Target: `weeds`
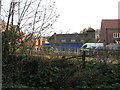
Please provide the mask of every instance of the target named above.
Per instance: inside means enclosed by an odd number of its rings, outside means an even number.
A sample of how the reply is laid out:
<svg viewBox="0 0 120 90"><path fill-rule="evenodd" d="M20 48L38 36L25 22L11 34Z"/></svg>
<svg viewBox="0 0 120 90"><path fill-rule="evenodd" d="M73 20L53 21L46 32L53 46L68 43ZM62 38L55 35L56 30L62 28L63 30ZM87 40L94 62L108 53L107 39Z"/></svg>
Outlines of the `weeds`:
<svg viewBox="0 0 120 90"><path fill-rule="evenodd" d="M43 59L39 57L36 57L34 55L33 60L29 61L27 61L24 63L17 63L17 65L5 66L2 68L4 69L3 74L3 88L44 88L48 88L44 90L54 89L58 89L63 90L67 88L71 89L90 88L115 88L115 89L120 87L120 82L119 84L120 78L120 67L119 65L109 64L104 64L103 62L99 62L94 60L90 61L86 61L86 66L84 69L80 67L82 62L81 59L59 60L61 59L57 58L53 60L45 59L45 58ZM4 79L7 77L8 80ZM33 66L33 62L35 63ZM35 59L37 58L37 60Z"/></svg>

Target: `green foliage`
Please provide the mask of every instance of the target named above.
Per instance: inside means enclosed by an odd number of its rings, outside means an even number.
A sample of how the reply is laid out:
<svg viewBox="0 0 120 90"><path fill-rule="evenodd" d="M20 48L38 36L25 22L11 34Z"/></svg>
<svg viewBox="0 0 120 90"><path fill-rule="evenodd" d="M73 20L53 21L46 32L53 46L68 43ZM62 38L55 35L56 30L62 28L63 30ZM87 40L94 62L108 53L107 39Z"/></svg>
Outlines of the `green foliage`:
<svg viewBox="0 0 120 90"><path fill-rule="evenodd" d="M120 88L120 84L116 83L117 84L107 85L95 85L91 86L85 85L81 87L82 86L76 86L76 89L82 89L80 88L85 89L92 89L90 90L95 89L119 89Z"/></svg>
<svg viewBox="0 0 120 90"><path fill-rule="evenodd" d="M83 34L87 33L87 29L85 28L79 33L83 33Z"/></svg>
<svg viewBox="0 0 120 90"><path fill-rule="evenodd" d="M41 71L41 75L40 75L42 79L40 80L41 86L46 86L46 85L50 87L51 87L53 83L54 85L57 81L58 83L58 81L60 77L60 73L58 72L62 71L57 67L53 66L55 67L49 67L45 68Z"/></svg>
<svg viewBox="0 0 120 90"><path fill-rule="evenodd" d="M91 27L88 27L87 31L88 30L95 30Z"/></svg>
<svg viewBox="0 0 120 90"><path fill-rule="evenodd" d="M82 44L94 42L90 39L84 39L79 42Z"/></svg>
<svg viewBox="0 0 120 90"><path fill-rule="evenodd" d="M3 85L2 89L3 88L4 89L17 88L17 89L20 88L28 88L30 87L19 84L11 83L7 85Z"/></svg>
<svg viewBox="0 0 120 90"><path fill-rule="evenodd" d="M85 28L79 33L83 33L83 34L87 33L87 31L91 30L95 30L91 27L87 27L89 28Z"/></svg>
<svg viewBox="0 0 120 90"><path fill-rule="evenodd" d="M87 61L86 64L86 69L82 70L82 72L80 72L80 74L75 78L73 78L78 80L75 85L78 85L77 88L82 88L80 87L85 88L117 88L120 86L116 87L116 83L118 85L120 85L119 82L120 78L120 74L118 73L120 73L119 66L111 65L105 65L104 63L93 61Z"/></svg>
<svg viewBox="0 0 120 90"><path fill-rule="evenodd" d="M19 47L18 47L20 44L21 43L20 40L21 39L23 35L22 35L17 31L15 27L11 27L11 29L10 27L8 31L7 29L4 33L3 31L2 38L2 50L3 54L2 54L4 59L5 57L7 59L9 55L13 55L14 53Z"/></svg>
<svg viewBox="0 0 120 90"><path fill-rule="evenodd" d="M20 89L31 90L54 90L54 88L44 87L31 87L20 84L10 83L12 84L4 85L2 88L2 90L5 90L3 89L8 90L19 89L22 90Z"/></svg>
<svg viewBox="0 0 120 90"><path fill-rule="evenodd" d="M38 67L36 67L34 68L31 64L27 62L20 64L19 62L16 66L12 67L12 66L8 68L4 68L3 75L4 73L3 78L8 76L11 78L10 82L3 82L3 88L41 88L46 90L55 89L55 90L58 88L61 90L66 90L66 88L70 90L75 89L79 89L83 88L88 89L86 88L92 89L99 88L97 89L107 88L111 88L116 89L120 88L120 82L119 84L120 78L120 69L119 65L105 64L104 63L93 60L94 61L86 61L86 66L83 70L80 66L81 66L81 59L80 59L60 60L59 58L53 59L55 60L43 59L44 58L34 56L33 58L32 56L32 60L36 61L38 63ZM35 68L38 70L37 73L29 73L28 70L31 69L29 70L33 69L35 72ZM22 69L22 71L19 70ZM27 67L28 69L25 68ZM19 65L19 69L18 67ZM27 63L29 64L26 64ZM26 66L27 65L29 66ZM20 68L21 67L23 68Z"/></svg>

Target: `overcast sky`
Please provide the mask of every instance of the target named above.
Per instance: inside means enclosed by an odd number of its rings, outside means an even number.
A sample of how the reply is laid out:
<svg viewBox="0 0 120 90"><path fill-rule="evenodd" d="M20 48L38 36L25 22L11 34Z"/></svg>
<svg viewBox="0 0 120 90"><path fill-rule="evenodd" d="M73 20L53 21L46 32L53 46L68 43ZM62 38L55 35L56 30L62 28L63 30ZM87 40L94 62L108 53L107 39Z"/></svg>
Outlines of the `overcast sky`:
<svg viewBox="0 0 120 90"><path fill-rule="evenodd" d="M117 19L118 17L118 3L120 0L55 0L57 9L60 16L57 20L57 21L53 26L53 32L62 33L70 32L68 33L78 32L78 33L85 28L91 27L95 29L100 29L101 21L103 19ZM9 2L12 0L2 0L4 4Z"/></svg>
<svg viewBox="0 0 120 90"><path fill-rule="evenodd" d="M92 27L95 29L99 29L101 24L101 20L104 19L117 19L118 17L118 3L120 0L56 0L56 4L58 8L59 13L60 11L60 16L56 24L54 25L57 31L64 31L64 32L69 30L71 32L79 32L83 29L91 26Z"/></svg>

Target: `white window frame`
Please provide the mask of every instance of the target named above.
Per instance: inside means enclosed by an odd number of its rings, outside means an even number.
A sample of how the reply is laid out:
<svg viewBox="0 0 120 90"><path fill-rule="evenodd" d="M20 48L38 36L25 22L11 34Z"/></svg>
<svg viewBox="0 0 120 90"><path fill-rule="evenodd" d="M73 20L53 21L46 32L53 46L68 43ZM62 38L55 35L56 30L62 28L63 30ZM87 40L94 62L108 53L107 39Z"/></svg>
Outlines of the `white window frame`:
<svg viewBox="0 0 120 90"><path fill-rule="evenodd" d="M120 44L120 41L117 41L116 39L116 43L119 44Z"/></svg>
<svg viewBox="0 0 120 90"><path fill-rule="evenodd" d="M120 41L117 41L117 44L120 44Z"/></svg>
<svg viewBox="0 0 120 90"><path fill-rule="evenodd" d="M76 40L71 40L72 43L76 42Z"/></svg>
<svg viewBox="0 0 120 90"><path fill-rule="evenodd" d="M113 38L120 38L120 33L113 33Z"/></svg>
<svg viewBox="0 0 120 90"><path fill-rule="evenodd" d="M61 40L61 42L66 42L66 40Z"/></svg>

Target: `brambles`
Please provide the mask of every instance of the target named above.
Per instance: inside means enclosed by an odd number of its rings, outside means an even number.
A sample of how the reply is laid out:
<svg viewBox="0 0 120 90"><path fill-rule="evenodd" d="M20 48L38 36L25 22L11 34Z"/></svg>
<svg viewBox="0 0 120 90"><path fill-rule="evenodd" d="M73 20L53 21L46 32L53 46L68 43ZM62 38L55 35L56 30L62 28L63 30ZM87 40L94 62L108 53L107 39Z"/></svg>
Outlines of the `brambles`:
<svg viewBox="0 0 120 90"><path fill-rule="evenodd" d="M11 80L3 81L3 84L4 88L26 88L26 87L33 88L42 88L46 87L50 89L53 88L53 89L56 88L69 88L71 87L72 89L87 88L111 88L118 89L120 86L119 82L120 78L120 66L118 65L109 64L105 64L102 62L98 62L94 60L90 61L86 61L86 66L87 67L83 68L80 67L81 61L76 59L64 61L65 60L61 61L58 57L58 60L57 58L53 60L45 59L38 57L36 58L34 55L34 60L29 61L29 62L17 63L17 65L11 66L11 68L8 66L4 66L3 69L4 69L3 74L3 78L6 77ZM37 64L34 64L39 66L38 67L34 67L34 66L35 65L30 65L30 62L34 62ZM36 71L36 73L31 73L34 71ZM5 70L9 68L11 69L7 70ZM12 82L12 86L11 84ZM36 59L38 60L35 60Z"/></svg>

